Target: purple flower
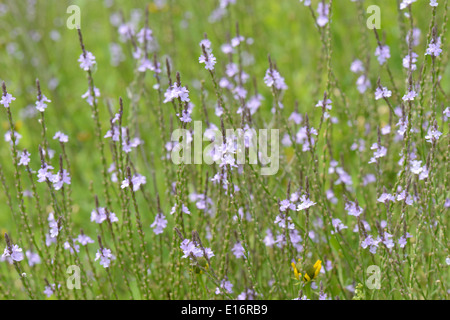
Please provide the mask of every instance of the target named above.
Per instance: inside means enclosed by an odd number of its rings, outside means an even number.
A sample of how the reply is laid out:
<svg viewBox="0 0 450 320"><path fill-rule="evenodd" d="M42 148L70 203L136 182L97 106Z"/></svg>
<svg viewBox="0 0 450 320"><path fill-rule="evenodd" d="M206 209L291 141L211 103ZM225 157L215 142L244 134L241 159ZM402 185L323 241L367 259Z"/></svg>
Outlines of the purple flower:
<svg viewBox="0 0 450 320"><path fill-rule="evenodd" d="M354 73L364 72L365 71L364 66L362 61L358 59L357 59L353 61L350 67L350 70Z"/></svg>
<svg viewBox="0 0 450 320"><path fill-rule="evenodd" d="M12 247L6 247L2 256L2 258L6 258L10 257L13 261L21 262L24 258L24 256L21 248L17 245L13 245Z"/></svg>
<svg viewBox="0 0 450 320"><path fill-rule="evenodd" d="M404 234L398 241L398 242L401 248L404 248L405 247L407 243L407 239L412 237L407 231L406 233L406 237Z"/></svg>
<svg viewBox="0 0 450 320"><path fill-rule="evenodd" d="M403 101L413 101L414 99L417 95L417 94L414 90L413 88L412 90L411 90L405 94L402 98Z"/></svg>
<svg viewBox="0 0 450 320"><path fill-rule="evenodd" d="M415 53L413 51L411 56L409 54L404 57L403 60L403 67L409 69L411 65L411 70L416 70L417 68L416 64L418 55ZM410 57L412 56L412 58Z"/></svg>
<svg viewBox="0 0 450 320"><path fill-rule="evenodd" d="M27 150L23 150L25 151L21 152L19 161L18 165L21 166L28 166L28 165L30 162L30 154Z"/></svg>
<svg viewBox="0 0 450 320"><path fill-rule="evenodd" d="M180 121L186 123L190 123L192 121L190 113L188 110L182 110L182 115L180 117ZM179 115L178 113L177 115Z"/></svg>
<svg viewBox="0 0 450 320"><path fill-rule="evenodd" d="M54 294L55 290L55 286L56 288L55 284L53 284L45 286L45 290L43 292L47 297L51 297Z"/></svg>
<svg viewBox="0 0 450 320"><path fill-rule="evenodd" d="M382 146L378 146L378 143L374 143L371 147L371 150L375 150L373 156L370 160L369 163L376 163L377 160L376 159L386 156L387 152L387 150L386 148Z"/></svg>
<svg viewBox="0 0 450 320"><path fill-rule="evenodd" d="M93 66L96 64L95 57L91 52L87 51L86 52L81 54L78 60L79 63L80 61L80 68L81 68L86 71L87 71Z"/></svg>
<svg viewBox="0 0 450 320"><path fill-rule="evenodd" d="M184 87L179 86L176 82L173 86L168 88L164 95L165 97L165 101L164 99L163 103L166 103L178 98L183 102L188 102L190 101L189 96L189 91Z"/></svg>
<svg viewBox="0 0 450 320"><path fill-rule="evenodd" d="M8 93L4 94L3 94L0 100L0 104L2 104L5 108L9 108L10 103L14 100L16 100L17 99L10 94Z"/></svg>
<svg viewBox="0 0 450 320"><path fill-rule="evenodd" d="M36 109L41 112L44 112L47 107L46 101L47 102L51 102L45 95L41 95L41 97L40 101L38 96L38 100L36 102Z"/></svg>
<svg viewBox="0 0 450 320"><path fill-rule="evenodd" d="M152 41L153 40L152 31L150 28L143 28L137 33L136 37L139 43L142 44L144 44L146 40L147 42L147 43Z"/></svg>
<svg viewBox="0 0 450 320"><path fill-rule="evenodd" d="M199 44L200 47L202 48L204 46L206 52L210 52L211 48L211 41L208 39L202 39Z"/></svg>
<svg viewBox="0 0 450 320"><path fill-rule="evenodd" d="M84 234L80 234L76 239L76 241L78 241L81 245L85 246L90 243L94 243L94 241L88 236Z"/></svg>
<svg viewBox="0 0 450 320"><path fill-rule="evenodd" d="M383 65L390 57L390 50L389 46L385 45L384 45L376 47L375 56L376 56L380 65Z"/></svg>
<svg viewBox="0 0 450 320"><path fill-rule="evenodd" d="M325 103L325 105L323 101L324 100L319 100L317 104L316 103L315 107L321 107L319 108L325 107L325 109L330 110L332 109L332 100L328 99L327 99Z"/></svg>
<svg viewBox="0 0 450 320"><path fill-rule="evenodd" d="M195 256L196 257L202 257L203 255L203 251L199 248L198 248L194 242L189 240L190 239L186 239L181 243L180 247L183 251L184 255L181 257L184 258L190 257L191 254Z"/></svg>
<svg viewBox="0 0 450 320"><path fill-rule="evenodd" d="M244 248L240 242L237 242L231 250L237 259L238 258L245 257L245 252Z"/></svg>
<svg viewBox="0 0 450 320"><path fill-rule="evenodd" d="M64 169L63 170L63 171L58 173L58 174L53 175L51 180L53 184L54 189L56 190L60 190L63 186L65 184L70 185L71 183L71 178L68 172Z"/></svg>
<svg viewBox="0 0 450 320"><path fill-rule="evenodd" d="M271 247L275 244L275 240L272 233L270 229L267 229L266 231L266 235L264 239L263 240L266 246Z"/></svg>
<svg viewBox="0 0 450 320"><path fill-rule="evenodd" d="M220 8L225 9L228 5L233 4L237 3L236 2L236 0L220 0Z"/></svg>
<svg viewBox="0 0 450 320"><path fill-rule="evenodd" d="M428 130L427 134L425 137L426 141L430 143L436 142L442 134L442 133L437 130L437 128L430 127Z"/></svg>
<svg viewBox="0 0 450 320"><path fill-rule="evenodd" d="M284 212L285 211L288 209L295 210L295 205L291 203L288 199L287 199L280 201L280 211Z"/></svg>
<svg viewBox="0 0 450 320"><path fill-rule="evenodd" d="M398 201L400 201L404 200L407 205L412 205L414 201L410 194L407 194L405 189L400 194L398 194L396 200Z"/></svg>
<svg viewBox="0 0 450 320"><path fill-rule="evenodd" d="M301 203L297 206L297 211L301 211L302 210L307 209L312 206L316 204L315 202L311 201L307 195L302 195L300 198Z"/></svg>
<svg viewBox="0 0 450 320"><path fill-rule="evenodd" d="M337 219L332 219L332 224L335 230L336 231L331 231L331 234L335 234L333 233L338 232L344 229L347 229L348 227L344 225L340 219L336 218Z"/></svg>
<svg viewBox="0 0 450 320"><path fill-rule="evenodd" d="M427 178L429 173L427 168L426 165L422 166L421 165L422 161L418 160L411 160L410 165L410 171L415 174L418 175L419 175L419 180L423 180Z"/></svg>
<svg viewBox="0 0 450 320"><path fill-rule="evenodd" d="M64 246L65 251L66 250L70 250L68 251L72 254L74 254L74 248L77 253L78 253L80 249L80 247L75 241L77 240L73 240L73 244L71 246L70 243L66 241L63 246Z"/></svg>
<svg viewBox="0 0 450 320"><path fill-rule="evenodd" d="M5 142L9 142L12 147L13 143L13 138L14 136L15 143L13 144L18 145L22 136L18 132L14 131L13 135L12 135L10 130L6 132L4 136Z"/></svg>
<svg viewBox="0 0 450 320"><path fill-rule="evenodd" d="M364 210L359 205L354 202L353 202L350 201L345 204L345 209L348 213L350 215L357 217L362 214Z"/></svg>
<svg viewBox="0 0 450 320"><path fill-rule="evenodd" d="M204 63L205 65L205 69L210 70L214 70L214 65L216 64L216 60L215 56L211 53L206 53L206 57L203 53L199 58L199 63Z"/></svg>
<svg viewBox="0 0 450 320"><path fill-rule="evenodd" d="M140 64L138 68L139 73L140 72L145 72L148 68L148 70L152 70L154 68L152 63L149 59L145 58L143 58L142 60L141 58Z"/></svg>
<svg viewBox="0 0 450 320"><path fill-rule="evenodd" d="M231 293L233 292L232 287L233 289L233 284L231 284L231 282L225 279L223 279L220 284L220 286L216 288L215 293L217 295L218 295L225 292L227 293Z"/></svg>
<svg viewBox="0 0 450 320"><path fill-rule="evenodd" d="M318 16L316 21L317 23L320 27L324 27L328 22L329 21L328 17L329 13L329 5L322 2L319 2L317 10Z"/></svg>
<svg viewBox="0 0 450 320"><path fill-rule="evenodd" d="M91 222L95 222L99 224L100 224L107 219L105 207L104 209L102 206L91 211L91 219L90 217Z"/></svg>
<svg viewBox="0 0 450 320"><path fill-rule="evenodd" d="M362 94L363 93L369 88L370 88L371 84L369 79L368 79L366 75L362 75L357 79L356 83L358 91Z"/></svg>
<svg viewBox="0 0 450 320"><path fill-rule="evenodd" d="M414 2L417 0L403 0L401 4L400 5L400 9L402 10L406 8Z"/></svg>
<svg viewBox="0 0 450 320"><path fill-rule="evenodd" d="M395 202L396 199L395 196L392 195L388 193L383 193L377 200L378 202L385 203L390 202L388 201Z"/></svg>
<svg viewBox="0 0 450 320"><path fill-rule="evenodd" d="M104 268L108 268L110 266L111 262L111 260L115 260L116 258L111 252L111 250L106 248L101 248L103 249L98 249L95 260L96 262L99 258L100 260L100 266L101 264Z"/></svg>
<svg viewBox="0 0 450 320"><path fill-rule="evenodd" d="M63 143L67 143L68 141L68 136L63 133L59 131L57 132L56 133L53 138L55 140L59 140L59 142Z"/></svg>
<svg viewBox="0 0 450 320"><path fill-rule="evenodd" d="M52 170L54 169L52 166L45 163L44 163L38 171L38 182L44 182L48 180L51 181L53 180L53 174L48 170Z"/></svg>
<svg viewBox="0 0 450 320"><path fill-rule="evenodd" d="M34 267L33 266L41 263L41 261L40 256L36 253L30 252L32 251L27 250L26 252L26 256L30 267Z"/></svg>
<svg viewBox="0 0 450 320"><path fill-rule="evenodd" d="M291 217L287 217L282 215L278 215L273 223L278 224L278 226L284 229L286 228L286 221L288 225L287 226L288 229L293 230L295 227L293 223L292 224L292 219Z"/></svg>
<svg viewBox="0 0 450 320"><path fill-rule="evenodd" d="M394 247L395 245L394 241L391 239L393 236L387 232L384 232L384 236L382 241L386 248L390 249Z"/></svg>
<svg viewBox="0 0 450 320"><path fill-rule="evenodd" d="M270 87L274 86L276 89L281 90L285 90L288 88L286 84L284 79L277 70L272 69L272 71L269 67L266 72L264 79L265 84L269 87Z"/></svg>
<svg viewBox="0 0 450 320"><path fill-rule="evenodd" d="M236 47L239 46L240 43L245 41L245 38L242 36L237 36L239 37L235 37L231 39L231 43L232 47Z"/></svg>
<svg viewBox="0 0 450 320"><path fill-rule="evenodd" d="M385 87L381 87L383 88L378 87L375 92L375 99L378 100L382 98L386 98L391 97L392 93L393 92L389 90Z"/></svg>
<svg viewBox="0 0 450 320"><path fill-rule="evenodd" d="M159 234L163 233L163 230L166 228L167 224L167 220L165 217L162 213L158 213L160 214L157 214L153 223L150 227L153 228L154 233L158 235Z"/></svg>
<svg viewBox="0 0 450 320"><path fill-rule="evenodd" d="M301 114L297 113L299 112L293 111L288 120L291 121L295 121L293 122L297 124L297 125L301 123L303 119Z"/></svg>
<svg viewBox="0 0 450 320"><path fill-rule="evenodd" d="M86 93L81 96L84 100L85 98L88 103L88 104L92 106L94 101L94 97L91 95L91 91L89 88ZM96 98L100 96L100 90L97 88L95 87L93 88L94 94ZM97 102L97 99L95 99L95 102Z"/></svg>

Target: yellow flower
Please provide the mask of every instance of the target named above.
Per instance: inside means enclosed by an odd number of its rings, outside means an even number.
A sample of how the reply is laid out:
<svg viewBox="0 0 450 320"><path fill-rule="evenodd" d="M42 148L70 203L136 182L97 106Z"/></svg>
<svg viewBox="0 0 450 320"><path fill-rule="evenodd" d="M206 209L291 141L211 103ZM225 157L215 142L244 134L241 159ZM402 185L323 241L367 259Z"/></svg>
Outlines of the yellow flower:
<svg viewBox="0 0 450 320"><path fill-rule="evenodd" d="M293 269L295 278L298 280L302 279L303 281L308 282L316 278L319 273L321 269L321 265L322 261L321 260L317 260L314 265L309 264L305 266L304 271L304 275L302 278L302 273L298 270L302 267L298 266L300 265L300 259L298 259L298 264L293 263L292 261L291 265Z"/></svg>

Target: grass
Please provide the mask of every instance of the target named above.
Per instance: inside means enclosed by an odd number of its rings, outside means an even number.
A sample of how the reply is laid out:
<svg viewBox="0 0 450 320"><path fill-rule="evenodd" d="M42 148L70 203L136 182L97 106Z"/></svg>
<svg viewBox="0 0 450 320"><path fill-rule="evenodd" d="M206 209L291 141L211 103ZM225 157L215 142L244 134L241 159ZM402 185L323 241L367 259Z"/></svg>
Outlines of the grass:
<svg viewBox="0 0 450 320"><path fill-rule="evenodd" d="M21 138L16 150L7 142L0 143L0 163L4 182L0 198L0 231L23 249L41 253L41 263L30 267L28 259L13 263L0 262L0 297L7 299L45 299L44 289L55 285L50 299L231 299L246 297L269 299L319 298L346 299L448 299L448 189L449 127L443 111L449 106L450 72L448 65L448 1L441 0L434 10L426 0L411 4L411 21L394 1L375 1L381 10L381 29L377 30L382 42L389 45L391 58L381 66L374 55L377 43L374 31L366 28L368 2L332 1L332 21L318 28L312 15L319 1L313 1L312 10L297 1L242 1L229 5L220 21L209 21L212 12L219 6L219 1L166 1L159 7L156 1L78 1L84 47L95 55L97 64L86 73L77 62L81 52L77 31L66 27L68 1L6 1L0 9L0 79L15 98L9 109L0 107L1 133L6 134L11 128L8 111ZM288 146L280 145L280 168L275 175L261 176L260 165L244 165L241 172L228 166L197 164L174 165L163 149L175 128L193 129L193 123L181 123L175 113L187 107L179 101L161 104L156 82L160 81L161 96L169 86L165 59L170 62L172 83L178 72L193 104L192 120L209 121L220 127L237 129L241 123L255 129L279 129L281 139L288 133L293 141L301 128L318 130L318 136L308 133L303 141ZM243 85L248 92L245 101L255 94L254 80L263 99L259 110L250 117L236 113L242 102L228 89L216 90L210 72L197 62L202 50L198 43L207 35L217 60L214 75L217 81L223 77L230 58L219 48L237 35L237 23L239 34L250 40L239 44L231 58L250 77ZM146 15L154 37L147 55L160 61L162 70L157 79L152 71L138 72L139 61L133 59L133 40L121 39L117 27L134 20L136 33L145 25ZM37 183L36 174L42 164L38 148L47 146L56 153L49 162L58 173L61 154L64 168L70 172L71 183L56 191L51 183ZM110 120L120 109L119 97L123 99L122 125L129 128L130 138L139 137L144 143L129 153L122 152L121 145L103 137L111 127ZM401 64L410 47L405 36L412 26L421 30L420 44L410 48L418 54L417 70L411 72L411 82L422 85L414 102L404 102L401 98L409 88L409 70ZM306 195L316 204L305 210L280 211L280 202L295 192ZM185 237L212 249L215 257L184 257L180 245ZM263 80L269 65L268 56L287 84L288 90L267 87ZM323 267L313 282L297 281L290 263L299 261L298 268L302 274L319 259ZM42 134L42 115L34 110L37 77L43 93L51 100L44 114L45 139ZM101 206L118 215L119 223L91 223L91 211ZM96 242L72 254L63 244L77 238L81 229ZM96 238L118 258L106 269L93 259L100 246ZM62 228L54 244L45 246L45 234L49 233L47 218L51 211ZM436 59L424 54L432 36L432 25L442 40L442 52ZM81 267L81 290L66 288L68 265ZM147 182L137 192L119 186L129 174L145 175ZM384 192L397 196L405 187L414 199L413 206L400 200L384 203L377 201ZM24 148L31 153L32 180L24 167L16 167L13 161ZM380 268L381 289L369 289L367 267L374 265ZM155 234L150 226L159 212L164 214L169 223L162 234ZM93 85L102 91L97 103L91 107L81 96ZM210 200L212 215L197 207L190 194L206 195ZM221 170L228 171L226 182L239 188L225 190L210 179ZM360 245L369 234L382 239L374 255ZM414 155L429 169L428 178L422 179L412 171ZM400 136L397 131L401 114L409 115L412 131ZM377 81L394 92L390 98L374 100ZM388 152L369 165L373 152L370 147L379 140ZM332 100L331 119L324 117L325 109L314 107L325 96ZM117 65L111 63L111 43L120 46L123 57ZM358 218L347 213L346 204L353 201L365 210ZM431 143L424 138L435 120L441 136ZM363 73L371 83L364 93L358 92L355 82ZM282 219L291 218L296 235L274 222L278 215ZM349 70L354 59L361 59L366 71L357 75ZM288 238L287 244L266 245L268 229L276 240ZM228 111L221 118L215 115L216 105L222 98ZM215 293L224 279L233 284L232 292ZM58 130L70 136L64 146L52 138ZM299 125L287 119L296 108L303 118ZM119 182L111 181L111 174L106 172L114 161ZM238 243L242 244L244 257L236 257L232 249ZM394 248L388 249L385 231L393 235ZM37 186L35 195L25 196L16 190L33 190L33 183ZM333 224L338 218L347 228L337 232ZM403 248L398 241L408 233L412 235ZM386 135L377 131L389 124L392 131ZM366 185L363 180L371 173L376 181ZM304 150L311 138L315 138L314 148ZM365 148L353 149L352 144L363 141ZM327 190L332 190L338 203L327 197ZM339 183L347 173L352 183ZM408 153L407 162L402 162L400 153ZM183 213L181 204L188 206L190 214ZM175 215L169 213L176 202ZM8 245L1 237L2 249ZM294 243L295 235L303 239Z"/></svg>

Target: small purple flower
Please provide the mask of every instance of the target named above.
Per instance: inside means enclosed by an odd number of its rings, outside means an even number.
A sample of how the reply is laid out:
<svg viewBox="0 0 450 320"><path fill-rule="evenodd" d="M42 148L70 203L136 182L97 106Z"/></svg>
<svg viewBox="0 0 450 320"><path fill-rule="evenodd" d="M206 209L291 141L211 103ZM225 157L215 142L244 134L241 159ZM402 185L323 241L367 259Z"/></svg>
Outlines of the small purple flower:
<svg viewBox="0 0 450 320"><path fill-rule="evenodd" d="M91 222L95 222L99 224L100 224L107 219L106 213L106 209L102 207L100 207L91 211L91 219L90 217Z"/></svg>
<svg viewBox="0 0 450 320"><path fill-rule="evenodd" d="M12 147L13 143L13 136L14 138L15 142L14 144L17 146L19 144L20 140L22 137L22 135L15 131L14 131L13 135L12 135L10 130L6 132L4 136L5 142L9 142Z"/></svg>
<svg viewBox="0 0 450 320"><path fill-rule="evenodd" d="M375 56L376 56L380 65L383 65L390 57L390 50L389 46L385 45L384 45L376 47Z"/></svg>
<svg viewBox="0 0 450 320"><path fill-rule="evenodd" d="M0 100L0 104L2 104L5 108L9 108L10 103L14 100L16 100L17 99L10 94L8 93L4 94L3 94Z"/></svg>
<svg viewBox="0 0 450 320"><path fill-rule="evenodd" d="M386 156L387 152L387 150L386 148L382 146L378 146L378 143L374 143L371 147L371 150L375 150L373 154L373 156L368 163L376 163L377 160L376 159Z"/></svg>
<svg viewBox="0 0 450 320"><path fill-rule="evenodd" d="M27 150L23 150L25 151L21 152L19 161L18 165L21 166L28 166L30 162L30 154Z"/></svg>
<svg viewBox="0 0 450 320"><path fill-rule="evenodd" d="M431 40L429 45L427 49L426 50L426 55L430 55L435 57L439 56L442 52L441 45L441 37L438 37L436 40L434 39Z"/></svg>
<svg viewBox="0 0 450 320"><path fill-rule="evenodd" d="M301 211L305 209L307 209L316 204L315 202L311 201L307 195L302 195L300 198L301 203L297 206L297 211Z"/></svg>
<svg viewBox="0 0 450 320"><path fill-rule="evenodd" d="M65 250L70 250L68 251L72 254L74 254L74 250L78 253L80 249L80 247L75 241L77 240L73 240L73 244L72 245L67 241L63 244Z"/></svg>
<svg viewBox="0 0 450 320"><path fill-rule="evenodd" d="M292 224L292 219L291 217L287 217L282 215L278 215L273 223L278 224L278 226L284 229L286 228L286 221L287 223L287 228L291 230L293 230L295 227L293 223Z"/></svg>
<svg viewBox="0 0 450 320"><path fill-rule="evenodd" d="M295 111L293 111L288 120L291 121L292 121L298 125L299 124L303 121L303 119L302 115Z"/></svg>
<svg viewBox="0 0 450 320"><path fill-rule="evenodd" d="M41 112L44 112L47 107L46 101L47 102L52 102L46 96L42 94L41 97L40 101L38 96L38 100L36 102L36 109Z"/></svg>
<svg viewBox="0 0 450 320"><path fill-rule="evenodd" d="M350 215L357 217L363 213L364 209L360 207L357 203L349 201L345 205L345 209L348 213Z"/></svg>
<svg viewBox="0 0 450 320"><path fill-rule="evenodd" d="M232 287L233 289L233 284L229 281L225 279L223 279L220 284L220 286L216 288L215 293L217 295L224 293L231 293L233 292Z"/></svg>
<svg viewBox="0 0 450 320"><path fill-rule="evenodd" d="M417 94L413 88L412 90L408 91L402 98L403 101L413 101L414 99L417 95Z"/></svg>
<svg viewBox="0 0 450 320"><path fill-rule="evenodd" d="M80 234L76 239L76 241L78 241L81 245L85 246L90 243L94 243L94 241L88 236L84 234Z"/></svg>
<svg viewBox="0 0 450 320"><path fill-rule="evenodd" d="M403 0L400 4L400 9L402 10L406 8L414 2L416 2L416 0Z"/></svg>
<svg viewBox="0 0 450 320"><path fill-rule="evenodd" d="M69 173L68 173L64 168L62 172L58 172L57 174L53 175L51 180L53 184L54 189L56 190L60 190L63 186L65 184L70 185L71 183L71 178Z"/></svg>
<svg viewBox="0 0 450 320"><path fill-rule="evenodd" d="M325 107L325 109L330 110L332 109L332 100L328 99L327 99L325 103L325 105L323 100L319 100L317 104L316 103L315 107L321 107L319 108Z"/></svg>
<svg viewBox="0 0 450 320"><path fill-rule="evenodd" d="M357 59L353 61L350 67L350 70L354 73L361 73L365 71L364 66L362 61L358 59Z"/></svg>
<svg viewBox="0 0 450 320"><path fill-rule="evenodd" d="M437 128L431 127L428 130L426 137L425 135L425 140L430 143L436 142L442 134L442 133L437 130Z"/></svg>
<svg viewBox="0 0 450 320"><path fill-rule="evenodd" d="M47 297L51 297L54 294L56 285L54 284L49 285L45 286L45 290L43 292Z"/></svg>
<svg viewBox="0 0 450 320"><path fill-rule="evenodd" d="M321 2L319 2L317 10L318 16L316 21L319 26L322 27L323 27L327 24L329 20L328 15L329 17L329 5L325 3Z"/></svg>
<svg viewBox="0 0 450 320"><path fill-rule="evenodd" d="M285 90L288 88L286 84L284 79L277 70L272 69L272 71L269 67L266 72L264 79L265 84L269 87L270 87L274 86L276 89L281 90Z"/></svg>
<svg viewBox="0 0 450 320"><path fill-rule="evenodd" d="M430 6L435 7L439 6L438 5L438 4L437 0L430 0Z"/></svg>
<svg viewBox="0 0 450 320"><path fill-rule="evenodd" d="M6 258L10 257L13 261L17 261L18 262L23 260L24 258L24 256L21 248L17 245L14 245L10 247L6 247L2 256L2 258Z"/></svg>
<svg viewBox="0 0 450 320"><path fill-rule="evenodd" d="M88 103L88 104L92 106L94 101L94 97L91 95L91 91L89 88L86 93L81 96L84 100L85 98ZM97 100L96 98L100 96L100 90L98 88L94 87L93 89L95 97L95 102L97 102Z"/></svg>
<svg viewBox="0 0 450 320"><path fill-rule="evenodd" d="M26 256L30 267L34 267L33 266L41 263L41 261L40 256L36 253L31 252L33 251L27 250L26 252Z"/></svg>
<svg viewBox="0 0 450 320"><path fill-rule="evenodd" d="M231 250L237 259L238 258L245 257L245 252L244 248L240 242L237 242Z"/></svg>
<svg viewBox="0 0 450 320"><path fill-rule="evenodd" d="M416 53L412 52L411 56L409 54L404 57L403 60L403 67L409 69L411 65L411 70L413 70L413 71L417 69L417 67L415 63L417 62L418 55ZM410 57L412 56L412 58Z"/></svg>
<svg viewBox="0 0 450 320"><path fill-rule="evenodd" d="M86 52L81 54L78 60L79 63L80 61L80 68L81 68L86 71L87 71L96 64L95 57L91 52L87 51Z"/></svg>
<svg viewBox="0 0 450 320"><path fill-rule="evenodd" d="M162 103L166 103L178 98L183 102L188 102L190 101L189 96L189 92L186 87L182 87L180 86L176 83L175 82L171 88L170 86L164 94L165 98L164 102Z"/></svg>
<svg viewBox="0 0 450 320"><path fill-rule="evenodd" d="M405 235L401 236L401 237L398 241L399 244L401 248L404 248L405 247L407 243L407 239L412 237L412 235L410 235L407 231L406 233L406 237Z"/></svg>
<svg viewBox="0 0 450 320"><path fill-rule="evenodd" d="M150 42L153 40L152 31L150 28L143 28L137 33L136 37L139 43L142 44L144 44L146 40L148 44Z"/></svg>
<svg viewBox="0 0 450 320"><path fill-rule="evenodd" d="M55 140L59 140L59 142L63 143L67 143L68 141L68 136L63 133L59 131L57 132L56 133L53 138Z"/></svg>
<svg viewBox="0 0 450 320"><path fill-rule="evenodd" d="M384 203L391 202L395 202L396 199L395 196L392 195L388 193L384 193L376 200L379 202Z"/></svg>
<svg viewBox="0 0 450 320"><path fill-rule="evenodd" d="M204 63L205 65L205 69L210 70L214 70L214 65L216 64L216 60L215 56L211 53L207 53L206 57L203 53L199 58L199 63Z"/></svg>
<svg viewBox="0 0 450 320"><path fill-rule="evenodd" d="M115 260L116 258L111 252L111 250L106 248L101 248L103 249L98 249L95 260L96 261L100 259L100 265L101 265L105 268L106 268L110 267L111 261L111 260Z"/></svg>
<svg viewBox="0 0 450 320"><path fill-rule="evenodd" d="M181 257L184 258L190 257L191 254L195 256L196 257L202 257L203 255L203 251L199 248L198 248L194 242L189 240L190 239L184 239L180 246L180 247L183 251L184 255Z"/></svg>
<svg viewBox="0 0 450 320"><path fill-rule="evenodd" d="M337 219L332 219L332 224L335 230L336 231L331 231L331 234L335 234L333 233L338 232L344 229L347 229L348 227L344 225L340 219L336 218Z"/></svg>
<svg viewBox="0 0 450 320"><path fill-rule="evenodd" d="M392 93L393 92L389 90L385 87L381 87L383 88L378 87L375 92L375 99L378 100L382 98L386 98L391 97Z"/></svg>
<svg viewBox="0 0 450 320"><path fill-rule="evenodd" d="M44 163L38 171L38 182L44 182L48 180L51 181L53 180L53 175L51 171L49 171L54 169L52 166L45 163Z"/></svg>
<svg viewBox="0 0 450 320"><path fill-rule="evenodd" d="M167 225L167 220L163 214L162 213L158 213L160 214L157 214L153 223L150 227L153 228L153 232L157 235L163 233L163 232Z"/></svg>

